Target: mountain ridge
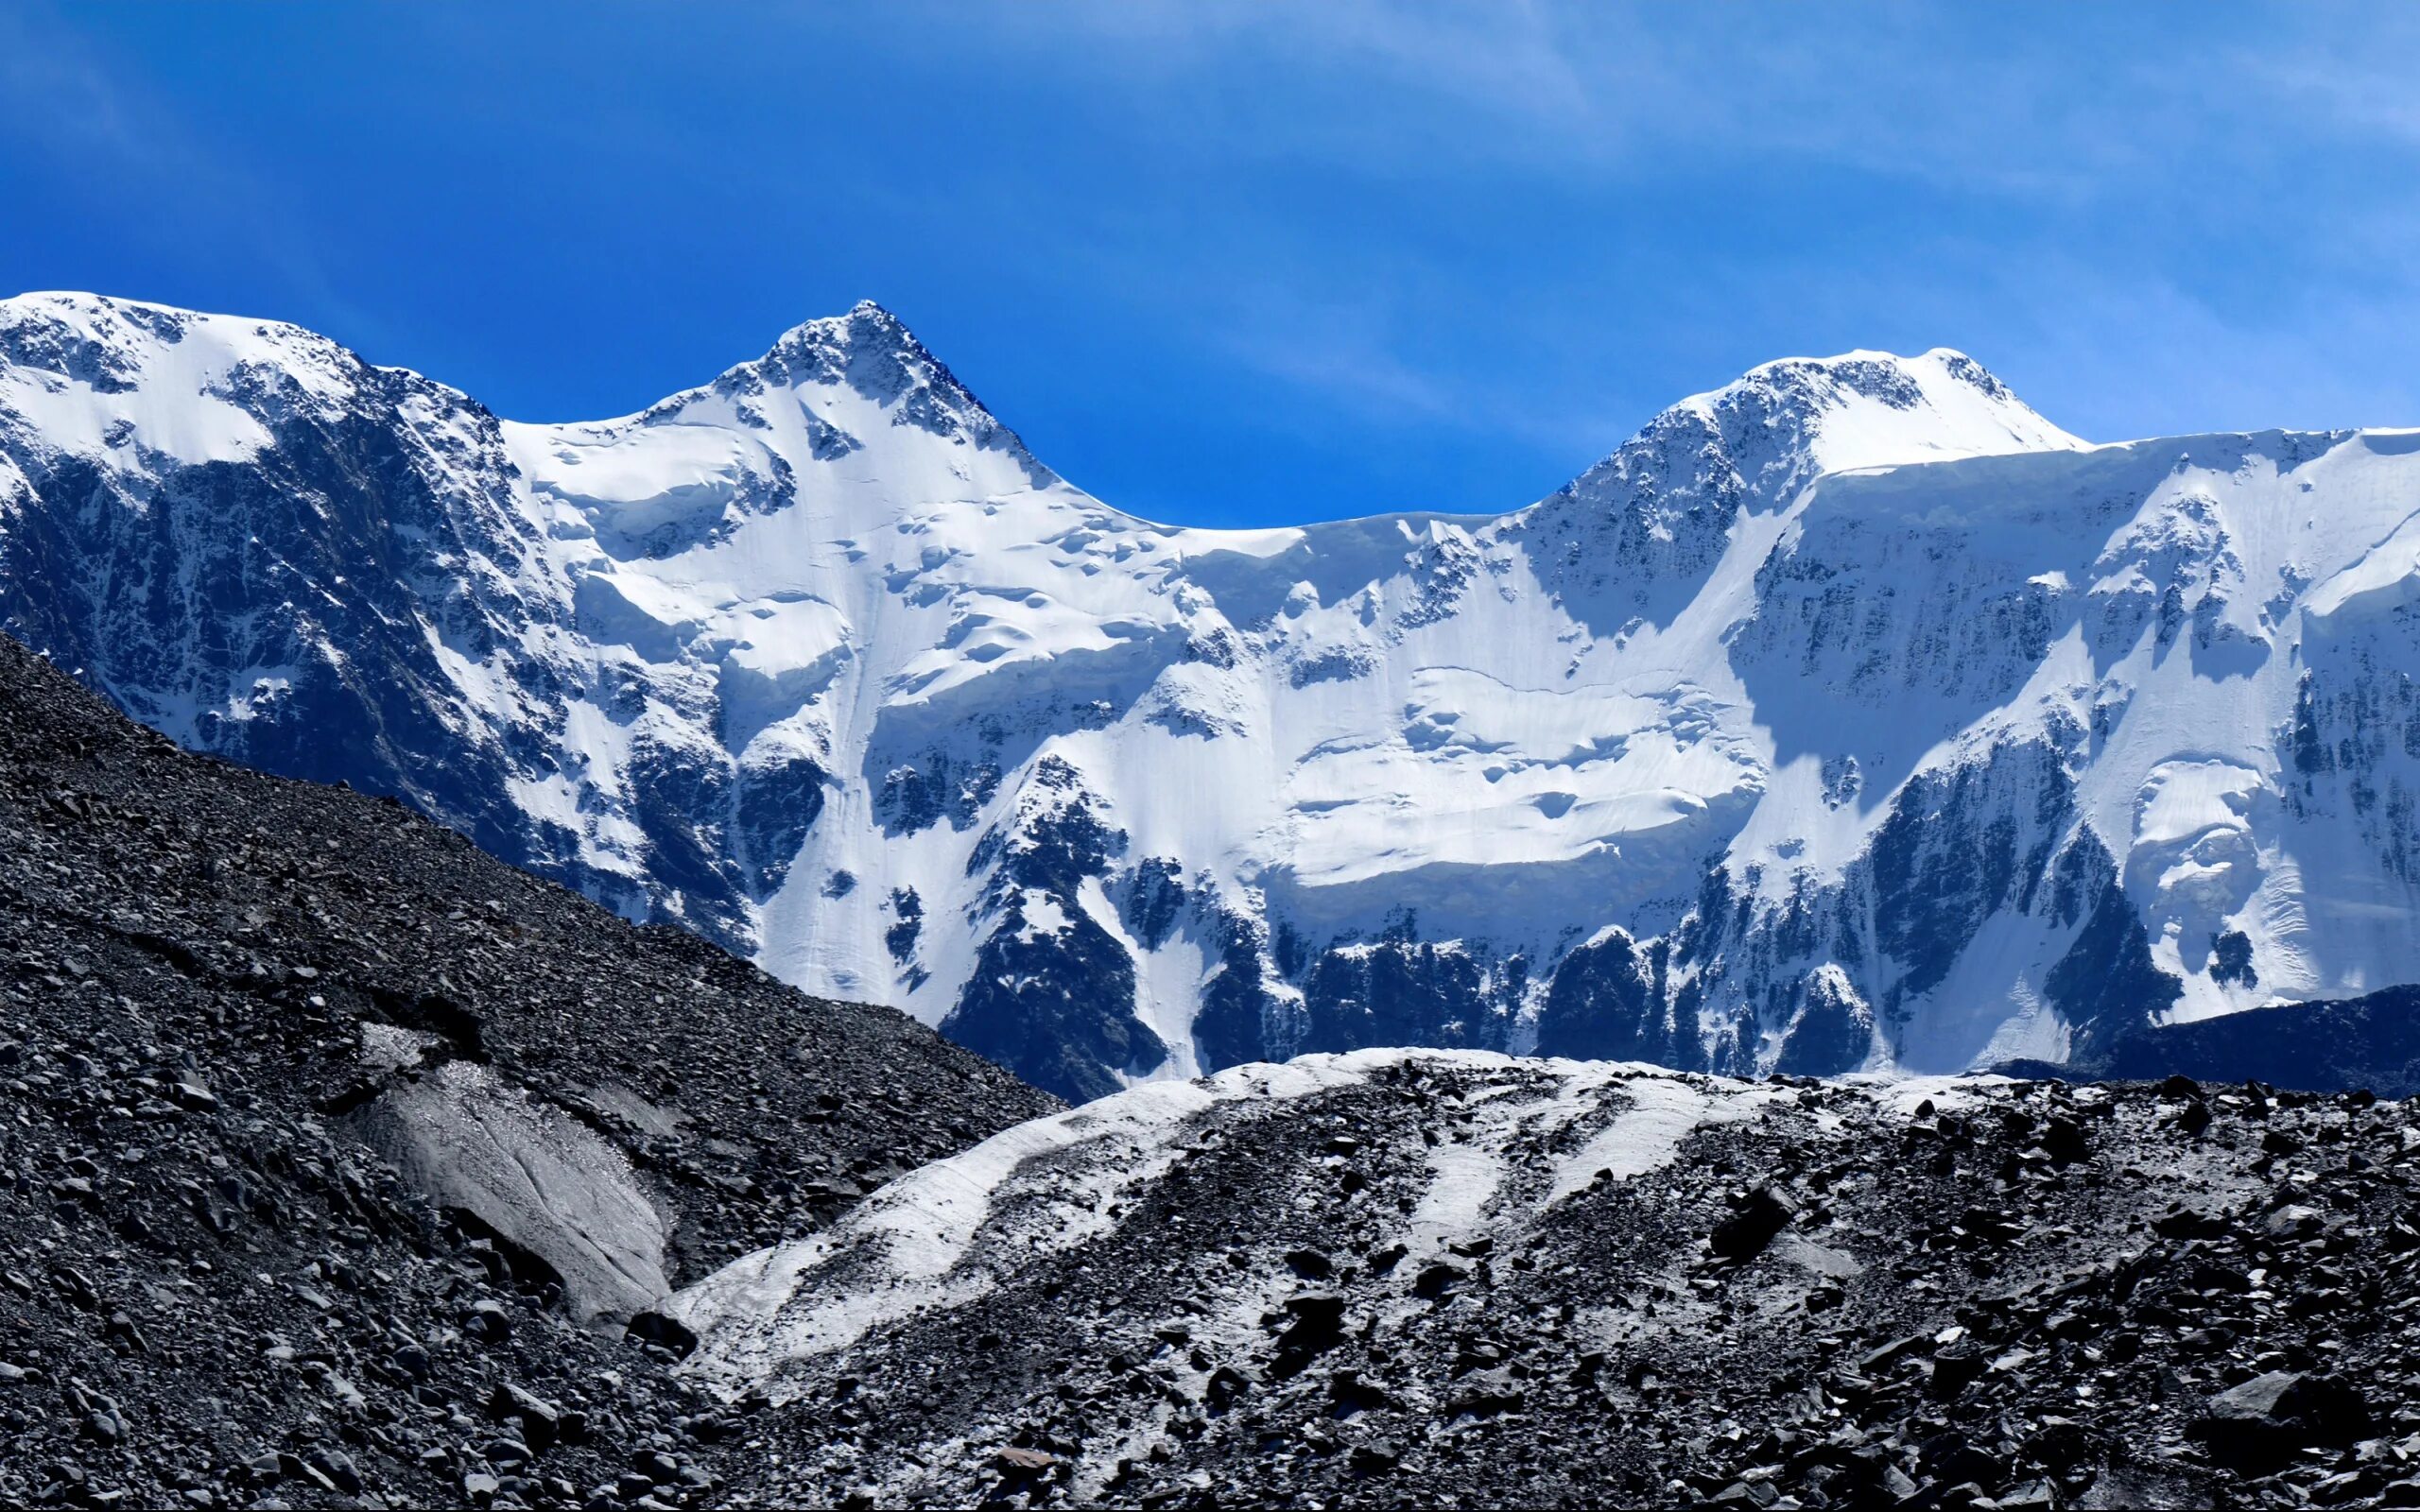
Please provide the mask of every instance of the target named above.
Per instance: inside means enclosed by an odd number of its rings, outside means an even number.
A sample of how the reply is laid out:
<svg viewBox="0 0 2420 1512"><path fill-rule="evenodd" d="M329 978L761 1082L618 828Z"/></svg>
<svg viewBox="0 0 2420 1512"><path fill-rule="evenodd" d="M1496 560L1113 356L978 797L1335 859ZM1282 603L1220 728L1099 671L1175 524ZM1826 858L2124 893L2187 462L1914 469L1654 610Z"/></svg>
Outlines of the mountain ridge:
<svg viewBox="0 0 2420 1512"><path fill-rule="evenodd" d="M399 793L503 854L633 915L683 923L820 993L894 1003L1066 1096L1267 1057L1395 1043L1641 1056L1701 1071L1945 1069L2100 1046L2136 1026L2420 977L2389 922L2415 904L2410 676L2402 432L2277 432L2089 446L2042 419L1962 352L1780 360L1675 405L1547 499L1494 517L1406 512L1276 530L1212 531L1150 524L1065 484L879 305L791 328L765 355L617 421L528 426L407 371L252 349L245 321L0 303L0 620L180 740L273 769ZM176 353L192 331L227 345L218 368Z"/></svg>

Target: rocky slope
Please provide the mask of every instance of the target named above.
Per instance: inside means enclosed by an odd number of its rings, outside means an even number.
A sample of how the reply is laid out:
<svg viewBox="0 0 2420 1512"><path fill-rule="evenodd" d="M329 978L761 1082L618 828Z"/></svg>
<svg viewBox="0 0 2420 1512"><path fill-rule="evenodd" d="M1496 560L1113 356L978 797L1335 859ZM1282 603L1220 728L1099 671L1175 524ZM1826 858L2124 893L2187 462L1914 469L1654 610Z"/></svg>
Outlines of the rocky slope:
<svg viewBox="0 0 2420 1512"><path fill-rule="evenodd" d="M1956 352L1779 362L1676 405L1556 495L1502 517L1396 516L1263 532L1173 530L1120 513L1055 476L888 314L871 305L786 333L765 355L638 414L594 424L516 425L458 392L292 327L75 294L0 301L0 621L176 740L273 770L403 795L492 850L638 917L681 923L816 992L892 1003L1066 1096L1293 1053L1410 1043L1631 1057L1725 1073L1962 1069L2015 1057L2097 1061L2139 1028L2420 978L2413 551L2420 444L2410 432L2209 436L2085 448Z"/></svg>
<svg viewBox="0 0 2420 1512"><path fill-rule="evenodd" d="M2420 1134L2411 1105L2193 1085L2084 1087L1989 1078L1849 1084L1783 1077L1754 1082L1477 1053L1373 1051L1229 1071L1203 1084L1146 1087L1014 1130L894 1184L816 1238L752 1256L680 1295L671 1307L704 1341L687 1368L719 1394L763 1393L728 1494L739 1504L1608 1505L2052 1507L2411 1505L2420 1502L2420 1234L2412 1224Z"/></svg>
<svg viewBox="0 0 2420 1512"><path fill-rule="evenodd" d="M22 647L0 638L0 1503L143 1506L549 1504L691 1502L706 1495L728 1413L669 1374L683 1337L652 1312L670 1289L761 1245L815 1231L891 1177L1058 1105L896 1012L807 1000L681 930L638 927L483 854L459 835L387 800L285 781L187 753L128 721Z"/></svg>

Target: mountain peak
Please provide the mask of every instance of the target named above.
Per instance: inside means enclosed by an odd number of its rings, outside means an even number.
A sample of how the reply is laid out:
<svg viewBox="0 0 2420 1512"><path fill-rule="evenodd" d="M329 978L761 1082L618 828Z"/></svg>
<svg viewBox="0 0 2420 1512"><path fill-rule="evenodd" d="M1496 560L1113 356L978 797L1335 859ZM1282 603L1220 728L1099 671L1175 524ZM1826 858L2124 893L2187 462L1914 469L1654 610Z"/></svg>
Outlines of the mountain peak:
<svg viewBox="0 0 2420 1512"><path fill-rule="evenodd" d="M1762 363L1720 388L1690 396L1658 413L1629 440L1522 517L1522 526L1563 543L1547 553L1557 592L1582 597L1611 591L1637 609L1655 602L1669 610L1722 553L1738 514L1783 508L1824 473L2016 452L2080 449L2086 444L2043 419L1972 358L1947 348L1910 357L1865 349L1822 358L1790 357Z"/></svg>
<svg viewBox="0 0 2420 1512"><path fill-rule="evenodd" d="M873 403L890 415L891 424L914 426L950 439L1014 453L1038 483L1054 477L915 335L887 307L868 298L842 314L810 319L786 330L764 355L731 368L707 386L668 397L641 417L651 421L680 414L709 395L735 405L745 422L773 392L838 388Z"/></svg>
<svg viewBox="0 0 2420 1512"><path fill-rule="evenodd" d="M811 318L788 328L776 340L767 355L771 357L786 350L810 346L883 349L925 352L925 349L896 313L875 301L863 298L843 313Z"/></svg>
<svg viewBox="0 0 2420 1512"><path fill-rule="evenodd" d="M810 318L789 328L777 339L764 360L775 359L785 353L811 350L855 353L872 351L911 355L939 364L897 315L873 299L860 300L842 314Z"/></svg>
<svg viewBox="0 0 2420 1512"><path fill-rule="evenodd" d="M147 345L175 346L193 332L208 332L227 348L268 345L339 350L333 340L291 322L197 311L166 304L81 291L30 291L0 301L0 331L46 330L126 349Z"/></svg>
<svg viewBox="0 0 2420 1512"><path fill-rule="evenodd" d="M1824 357L1788 357L1761 363L1721 387L1687 397L1656 415L1632 439L1566 486L1564 494L1591 495L1641 477L1703 472L1737 473L1739 484L1780 503L1798 486L1824 472L2026 451L2082 449L2088 444L2043 418L1972 357L1950 348L1935 348L1914 357L1864 349Z"/></svg>
<svg viewBox="0 0 2420 1512"><path fill-rule="evenodd" d="M1916 356L1862 349L1826 357L1789 357L1760 364L1722 388L1684 401L1683 406L1767 432L1818 472L2024 451L2079 449L2087 444L2040 416L1979 362L1953 348L1935 348Z"/></svg>

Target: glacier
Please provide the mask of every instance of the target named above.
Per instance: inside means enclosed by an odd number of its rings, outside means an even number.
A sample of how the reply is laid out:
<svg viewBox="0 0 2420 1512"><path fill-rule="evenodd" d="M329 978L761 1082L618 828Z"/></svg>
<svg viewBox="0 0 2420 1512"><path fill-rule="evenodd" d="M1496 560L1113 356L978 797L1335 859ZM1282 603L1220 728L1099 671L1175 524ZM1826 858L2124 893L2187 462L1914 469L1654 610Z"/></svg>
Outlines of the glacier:
<svg viewBox="0 0 2420 1512"><path fill-rule="evenodd" d="M818 995L892 1004L1071 1099L1304 1054L1409 1046L1650 1061L1692 1072L1927 1073L2101 1053L2145 1026L2420 980L2411 919L2420 884L2420 431L2259 432L2092 445L2057 428L1960 352L1783 360L1674 405L1555 495L1497 516L1417 512L1250 532L1167 527L1124 513L1057 476L880 306L797 326L762 356L631 417L530 425L295 326L74 293L0 301L0 625L174 740L248 765L400 797L511 860L630 914L692 928Z"/></svg>

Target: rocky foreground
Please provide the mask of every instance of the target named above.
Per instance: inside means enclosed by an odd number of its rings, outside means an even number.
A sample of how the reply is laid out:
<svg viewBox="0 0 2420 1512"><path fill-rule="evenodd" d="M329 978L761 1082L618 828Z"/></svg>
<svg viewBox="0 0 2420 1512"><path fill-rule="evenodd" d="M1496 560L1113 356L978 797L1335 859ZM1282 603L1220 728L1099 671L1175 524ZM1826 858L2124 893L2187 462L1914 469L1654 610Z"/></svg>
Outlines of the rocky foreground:
<svg viewBox="0 0 2420 1512"><path fill-rule="evenodd" d="M0 642L0 1503L39 1505L634 1507L828 1504L1579 1503L1837 1506L2420 1505L2420 1252L2412 1107L2367 1097L2190 1083L1733 1081L1618 1065L1432 1051L1363 1051L1145 1087L1070 1111L895 1014L804 999L680 932L633 928L394 806L183 756Z"/></svg>
<svg viewBox="0 0 2420 1512"><path fill-rule="evenodd" d="M2408 1104L2192 1084L2080 1086L1991 1078L1917 1083L1733 1082L1628 1067L1442 1052L1370 1052L1227 1072L1205 1085L1146 1088L1021 1128L893 1185L815 1240L757 1255L686 1292L672 1305L704 1341L691 1366L724 1393L770 1399L746 1424L731 1499L752 1504L1685 1504L1763 1507L2420 1505L2420 1237L2411 1221L2419 1131Z"/></svg>
<svg viewBox="0 0 2420 1512"><path fill-rule="evenodd" d="M897 1013L807 1000L680 930L633 927L397 806L194 758L121 718L16 644L0 639L0 1504L176 1506L698 1504L716 1496L733 1409L673 1374L683 1338L652 1309L665 1292L753 1247L821 1228L894 1176L1058 1105Z"/></svg>

